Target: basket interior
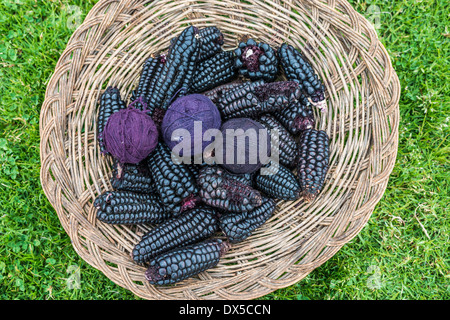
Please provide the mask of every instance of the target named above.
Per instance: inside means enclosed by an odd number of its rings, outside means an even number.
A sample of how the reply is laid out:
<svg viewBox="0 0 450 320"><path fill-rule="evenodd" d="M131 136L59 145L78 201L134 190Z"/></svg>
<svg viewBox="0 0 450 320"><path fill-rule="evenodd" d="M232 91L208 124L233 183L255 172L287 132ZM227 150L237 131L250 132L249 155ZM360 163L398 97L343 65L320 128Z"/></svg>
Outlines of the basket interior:
<svg viewBox="0 0 450 320"><path fill-rule="evenodd" d="M78 254L116 283L147 299L253 299L297 282L326 261L357 234L366 223L384 191L396 157L397 143L399 86L388 56L370 24L344 1L322 2L304 1L100 1L90 12L83 23L75 32L60 59L47 89L46 99L41 112L41 178L44 191L55 209ZM200 27L215 25L225 34L225 50L234 50L241 36L248 36L276 47L285 42L301 50L325 83L328 113L315 110L318 129L326 130L330 138L330 165L324 189L313 203L280 201L274 216L242 243L235 244L216 267L173 286L157 287L148 284L144 278L145 268L134 263L130 255L133 247L151 226L113 226L97 221L93 201L103 191L112 189L109 179L111 175L111 159L99 152L96 129L97 109L100 96L107 86L118 86L122 97L128 100L139 79L140 71L146 58L155 53L166 51L172 38L189 25Z"/></svg>

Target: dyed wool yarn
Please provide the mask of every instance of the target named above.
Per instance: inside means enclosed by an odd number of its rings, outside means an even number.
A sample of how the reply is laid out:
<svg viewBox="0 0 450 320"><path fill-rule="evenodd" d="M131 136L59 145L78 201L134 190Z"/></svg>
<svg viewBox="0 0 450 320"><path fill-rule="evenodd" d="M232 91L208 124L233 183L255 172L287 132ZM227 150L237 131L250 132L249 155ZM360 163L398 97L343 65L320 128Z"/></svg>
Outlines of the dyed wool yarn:
<svg viewBox="0 0 450 320"><path fill-rule="evenodd" d="M271 150L271 140L269 132L257 121L247 118L234 118L225 122L221 127L222 139L222 148L220 148L218 139L215 145L215 155L217 163L232 173L240 174L256 172L264 163L268 161Z"/></svg>
<svg viewBox="0 0 450 320"><path fill-rule="evenodd" d="M106 124L103 134L104 141L106 150L121 163L137 164L146 158L155 148L158 142L158 130L153 120L143 111L130 107L112 114Z"/></svg>
<svg viewBox="0 0 450 320"><path fill-rule="evenodd" d="M161 127L161 132L163 140L176 155L182 157L197 156L202 154L204 150L213 141L203 141L204 133L209 129L213 129L220 130L221 122L221 117L219 111L209 98L201 94L191 94L176 99L167 110L163 119Z"/></svg>

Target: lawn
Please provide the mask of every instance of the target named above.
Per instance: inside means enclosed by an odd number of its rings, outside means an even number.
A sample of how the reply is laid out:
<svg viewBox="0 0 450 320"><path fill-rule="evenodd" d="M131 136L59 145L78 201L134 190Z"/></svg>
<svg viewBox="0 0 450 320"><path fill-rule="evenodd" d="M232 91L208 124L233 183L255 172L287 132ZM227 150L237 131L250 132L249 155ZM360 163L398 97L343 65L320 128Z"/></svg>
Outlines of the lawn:
<svg viewBox="0 0 450 320"><path fill-rule="evenodd" d="M385 193L367 224L357 236L333 257L297 284L274 292L260 299L450 299L449 248L450 220L446 208L450 207L450 129L450 24L450 4L447 0L371 1L351 0L353 7L376 24L378 35L388 51L401 82L399 143L398 158ZM39 148L39 117L46 87L59 57L75 28L82 20L96 1L80 1L0 0L0 290L0 299L140 299L132 293L120 287L82 260L73 249L69 237L64 231L53 208L42 191L39 178L40 165ZM80 286L70 286L67 280L80 275Z"/></svg>

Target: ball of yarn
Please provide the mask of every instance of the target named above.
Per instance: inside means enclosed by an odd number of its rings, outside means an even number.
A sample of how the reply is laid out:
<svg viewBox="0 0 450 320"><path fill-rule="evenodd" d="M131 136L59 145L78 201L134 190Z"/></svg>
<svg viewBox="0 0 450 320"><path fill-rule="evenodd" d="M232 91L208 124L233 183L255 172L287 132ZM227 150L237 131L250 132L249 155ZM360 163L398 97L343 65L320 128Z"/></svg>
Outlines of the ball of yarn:
<svg viewBox="0 0 450 320"><path fill-rule="evenodd" d="M234 118L225 122L221 127L222 139L222 154L217 153L218 149L216 145L216 157L218 164L233 173L240 174L256 172L266 162L270 155L271 149L271 140L269 132L257 121L247 118ZM259 130L262 130L266 133L264 137ZM267 156L267 159L262 159L261 156ZM218 139L216 143L220 143ZM231 155L230 151L234 152Z"/></svg>
<svg viewBox="0 0 450 320"><path fill-rule="evenodd" d="M191 94L179 98L174 101L167 110L164 116L161 126L161 132L164 142L174 151L174 147L183 142L179 151L175 152L176 155L184 157L191 156L196 156L202 154L205 148L213 142L213 138L209 141L203 141L203 135L209 129L214 129L219 130L221 125L221 116L219 111L213 102L207 97L201 94ZM183 145L186 146L190 143L190 154L185 148L181 148ZM190 136L178 134L184 130ZM185 129L181 131L177 129Z"/></svg>
<svg viewBox="0 0 450 320"><path fill-rule="evenodd" d="M103 137L105 145L105 150L108 152L122 163L137 164L146 158L155 148L158 142L158 130L153 120L143 111L133 108L127 108L114 113L110 117L107 122L103 132Z"/></svg>

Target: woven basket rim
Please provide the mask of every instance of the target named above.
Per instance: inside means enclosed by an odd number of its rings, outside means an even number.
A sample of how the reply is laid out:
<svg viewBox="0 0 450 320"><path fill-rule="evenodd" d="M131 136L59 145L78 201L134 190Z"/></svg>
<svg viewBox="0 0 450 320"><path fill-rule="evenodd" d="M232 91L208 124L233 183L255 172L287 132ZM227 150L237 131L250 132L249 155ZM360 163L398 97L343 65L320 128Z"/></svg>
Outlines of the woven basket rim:
<svg viewBox="0 0 450 320"><path fill-rule="evenodd" d="M246 4L230 0L220 2L183 0L169 6L170 1L100 0L90 11L83 22L75 31L58 61L47 87L40 117L40 149L41 165L40 178L43 191L56 212L78 255L93 267L101 271L113 282L146 299L254 299L298 282L329 259L344 245L356 236L365 225L384 193L397 156L398 139L400 85L388 54L370 23L344 0L324 2L309 0L303 1L251 0ZM326 83L329 96L328 105L332 110L331 115L320 115L320 126L331 134L336 158L346 158L351 164L347 166L340 160L336 162L324 196L332 202L333 209L326 208L323 199L308 205L297 202L279 201L276 217L247 241L231 250L228 260L216 269L182 285L169 288L154 287L142 280L143 274L125 255L142 230L125 227L119 230L114 227L105 227L96 222L92 201L102 188L108 186L109 160L101 158L95 148L96 133L90 128L101 86L105 77L96 79L94 69L112 78L127 98L137 78L128 76L124 69L135 71L141 66L127 60L142 61L144 54L113 51L122 42L126 43L125 30L135 27L136 33L145 32L137 27L148 18L158 19L151 10L165 16L179 18L164 28L179 30L184 22L177 14L188 19L189 23L203 23L205 11L218 19L220 9L229 8L231 17L228 21L216 20L226 25L226 32L237 32L248 24L244 14L259 13L258 18L253 18L260 27L269 20L277 28L293 37L302 31L312 36L303 46ZM353 64L337 69L337 64L329 55L323 42L334 44L332 50ZM280 18L293 13L293 9L297 10L298 24L287 26L278 25ZM355 94L361 101L349 102L361 107L347 113L342 101L350 100ZM245 248L252 250L257 264L240 257ZM343 143L342 133L351 133L354 128L361 137L346 136L347 143ZM282 252L274 261L264 251ZM301 246L298 250L282 251L281 247ZM268 245L268 237L280 240L276 244ZM80 99L86 99L86 107L80 107ZM111 52L105 51L104 42L111 47ZM334 214L315 214L329 210ZM283 41L283 32L275 41ZM102 69L107 64L113 71ZM303 25L310 23L310 32ZM90 74L94 75L94 80L86 77ZM116 34L124 38L113 39ZM335 189L343 193L340 198ZM323 246L315 247L319 241ZM140 47L130 40L134 47Z"/></svg>

